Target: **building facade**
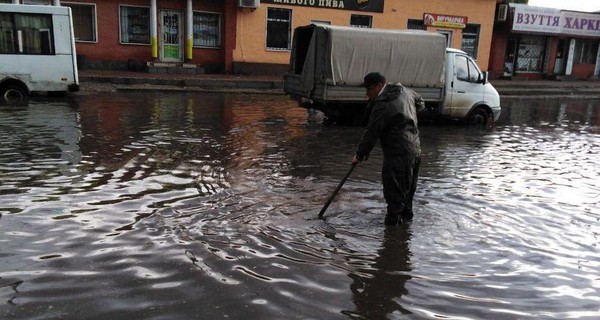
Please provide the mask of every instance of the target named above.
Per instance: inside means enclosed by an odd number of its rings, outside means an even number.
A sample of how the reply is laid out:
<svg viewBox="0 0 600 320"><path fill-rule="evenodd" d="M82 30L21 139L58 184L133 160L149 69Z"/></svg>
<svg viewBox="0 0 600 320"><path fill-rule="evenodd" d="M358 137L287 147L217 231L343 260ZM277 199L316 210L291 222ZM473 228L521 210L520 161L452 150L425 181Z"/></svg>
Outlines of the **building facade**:
<svg viewBox="0 0 600 320"><path fill-rule="evenodd" d="M194 68L198 66L203 72L214 73L219 72L260 75L264 74L279 75L286 71L288 66L293 32L296 27L313 23L322 23L354 27L398 29L423 29L444 34L447 38L448 46L464 50L472 56L484 71L488 68L494 23L496 0L461 0L457 1L437 0L418 1L400 0L101 0L0 0L7 3L61 5L72 7L76 42L80 68L143 70L156 65L172 65Z"/></svg>
<svg viewBox="0 0 600 320"><path fill-rule="evenodd" d="M236 23L237 33L235 49L233 53L234 71L241 73L262 73L270 70L280 73L285 71L289 62L289 53L294 28L312 23L321 23L346 26L393 29L423 29L444 34L448 41L448 46L464 50L473 56L484 71L488 66L496 0L467 0L455 1L437 0L419 1L397 0L262 0L249 8L239 8Z"/></svg>
<svg viewBox="0 0 600 320"><path fill-rule="evenodd" d="M600 14L588 13L516 4L499 3L496 14L489 68L491 78L514 77L533 79L561 78L588 79L597 77L600 72Z"/></svg>

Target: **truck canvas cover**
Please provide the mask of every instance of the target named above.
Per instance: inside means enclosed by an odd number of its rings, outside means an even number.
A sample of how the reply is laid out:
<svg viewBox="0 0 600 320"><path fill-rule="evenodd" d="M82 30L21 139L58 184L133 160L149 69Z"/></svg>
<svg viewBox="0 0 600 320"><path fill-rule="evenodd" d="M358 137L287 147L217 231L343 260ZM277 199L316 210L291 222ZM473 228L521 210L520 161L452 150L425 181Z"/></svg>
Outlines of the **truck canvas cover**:
<svg viewBox="0 0 600 320"><path fill-rule="evenodd" d="M399 82L408 87L442 87L445 58L446 38L440 34L418 30L399 30L346 27L325 25L311 25L296 28L295 38L301 37L305 38L312 34L308 48L294 48L296 55L294 63L298 66L302 65L301 70L296 69L295 74L301 74L303 91L309 93L313 86L315 81L324 82L330 85L341 86L360 86L365 75L370 72L378 71L384 74L389 82ZM299 57L299 51L306 51L304 57Z"/></svg>

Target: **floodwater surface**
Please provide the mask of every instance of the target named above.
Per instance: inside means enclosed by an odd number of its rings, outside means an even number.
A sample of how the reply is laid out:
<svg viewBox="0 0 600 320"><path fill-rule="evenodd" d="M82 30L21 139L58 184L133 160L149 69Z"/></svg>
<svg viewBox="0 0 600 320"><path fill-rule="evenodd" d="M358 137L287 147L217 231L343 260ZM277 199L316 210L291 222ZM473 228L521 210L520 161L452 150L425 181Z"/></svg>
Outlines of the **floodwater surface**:
<svg viewBox="0 0 600 320"><path fill-rule="evenodd" d="M422 124L421 129L423 156L413 222L387 229L383 224L385 208L380 181L381 153L377 146L368 162L360 163L325 214L325 222L315 217L346 171L362 132L361 128L322 125L322 115L296 107L287 97L266 95L158 93L83 93L64 100L31 100L27 106L0 106L0 319L596 319L600 318L600 185L600 101L504 99L503 114L494 128L480 130L452 124Z"/></svg>

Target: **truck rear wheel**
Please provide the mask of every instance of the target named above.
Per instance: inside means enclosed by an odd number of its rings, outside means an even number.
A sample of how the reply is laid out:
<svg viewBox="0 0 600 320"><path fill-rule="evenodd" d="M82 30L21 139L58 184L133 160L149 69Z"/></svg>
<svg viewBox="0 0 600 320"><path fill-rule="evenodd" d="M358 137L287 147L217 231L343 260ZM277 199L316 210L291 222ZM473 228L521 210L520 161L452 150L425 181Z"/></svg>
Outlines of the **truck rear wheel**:
<svg viewBox="0 0 600 320"><path fill-rule="evenodd" d="M481 107L478 107L470 113L467 119L467 121L468 125L472 126L481 127L485 127L487 126L489 121L490 115L487 110Z"/></svg>
<svg viewBox="0 0 600 320"><path fill-rule="evenodd" d="M0 87L0 101L7 103L18 103L22 102L26 100L27 94L26 90L21 87L17 85L12 84Z"/></svg>

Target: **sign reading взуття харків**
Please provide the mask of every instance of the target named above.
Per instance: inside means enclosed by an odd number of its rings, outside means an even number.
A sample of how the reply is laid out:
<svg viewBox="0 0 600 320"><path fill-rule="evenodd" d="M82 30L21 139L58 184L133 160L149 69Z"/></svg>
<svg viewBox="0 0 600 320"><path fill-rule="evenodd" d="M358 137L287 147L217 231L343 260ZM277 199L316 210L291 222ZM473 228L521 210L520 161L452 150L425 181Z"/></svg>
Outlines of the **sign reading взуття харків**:
<svg viewBox="0 0 600 320"><path fill-rule="evenodd" d="M513 5L515 9L512 28L513 31L530 32L537 32L541 33L596 37L600 38L600 15L579 12L567 11L562 11L558 9L520 5Z"/></svg>
<svg viewBox="0 0 600 320"><path fill-rule="evenodd" d="M382 13L383 11L384 0L260 0L261 3L302 6L327 9L336 9Z"/></svg>

